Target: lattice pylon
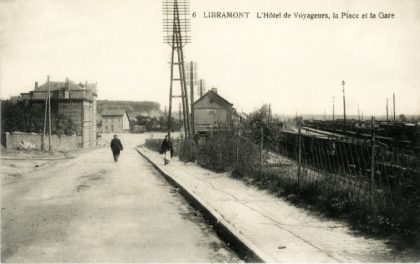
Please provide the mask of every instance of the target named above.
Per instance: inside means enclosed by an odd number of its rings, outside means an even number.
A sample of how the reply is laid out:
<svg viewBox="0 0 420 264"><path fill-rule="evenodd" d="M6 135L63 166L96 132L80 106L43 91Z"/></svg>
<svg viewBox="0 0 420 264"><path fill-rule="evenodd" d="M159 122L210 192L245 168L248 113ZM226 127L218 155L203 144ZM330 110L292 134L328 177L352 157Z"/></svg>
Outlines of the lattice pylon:
<svg viewBox="0 0 420 264"><path fill-rule="evenodd" d="M165 0L163 4L163 10L166 17L164 20L164 31L166 35L164 38L164 42L170 45L172 49L171 54L170 92L169 97L168 126L168 135L170 135L172 130L172 104L173 98L181 98L183 111L184 126L185 136L189 138L191 137L190 117L189 110L188 95L184 62L183 46L190 41L190 40L187 34L189 31L189 20L186 19L189 12L189 3L185 0L179 5L177 0ZM181 95L173 95L174 86L177 82L179 85ZM177 74L176 73L176 68L178 69Z"/></svg>

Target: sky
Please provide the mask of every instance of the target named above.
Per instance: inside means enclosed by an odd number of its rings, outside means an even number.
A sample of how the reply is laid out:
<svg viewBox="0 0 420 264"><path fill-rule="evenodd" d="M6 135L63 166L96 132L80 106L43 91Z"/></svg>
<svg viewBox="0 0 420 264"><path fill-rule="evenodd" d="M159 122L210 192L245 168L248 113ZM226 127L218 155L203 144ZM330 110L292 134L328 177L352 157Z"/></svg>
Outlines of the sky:
<svg viewBox="0 0 420 264"><path fill-rule="evenodd" d="M343 113L342 80L345 80L347 114L357 114L358 106L365 115L385 115L386 97L392 102L392 93L396 95L396 114L420 114L420 1L414 0L317 0L190 0L192 11L197 15L191 19L191 42L184 47L185 61L195 61L198 66L198 78L205 80L207 88L216 87L220 95L227 99L240 111L250 112L265 104L271 104L273 113L280 114L331 114L334 96L336 114ZM4 99L33 89L34 82L44 83L49 75L52 81L63 81L67 77L76 82L98 82L98 99L121 100L156 101L164 108L169 102L170 62L171 47L163 42L161 1L151 0L0 0L0 96ZM305 20L293 18L294 12L305 13L376 13L394 13L394 19L349 19ZM251 12L248 19L205 18L205 12ZM292 13L292 19L257 19L256 12Z"/></svg>

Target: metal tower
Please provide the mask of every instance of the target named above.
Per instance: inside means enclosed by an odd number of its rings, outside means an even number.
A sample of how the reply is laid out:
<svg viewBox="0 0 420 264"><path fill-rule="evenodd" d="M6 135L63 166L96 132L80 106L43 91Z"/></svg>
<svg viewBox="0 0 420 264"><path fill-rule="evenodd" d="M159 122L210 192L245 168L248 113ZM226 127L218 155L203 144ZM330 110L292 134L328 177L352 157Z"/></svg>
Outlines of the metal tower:
<svg viewBox="0 0 420 264"><path fill-rule="evenodd" d="M189 17L190 9L188 0L163 0L163 20L164 42L172 47L171 58L170 89L169 98L168 123L168 135L170 136L172 129L172 104L173 98L181 98L182 104L185 136L189 138L191 137L190 117L189 110L188 95L186 79L184 59L183 48L185 44L190 43L191 40L188 34L190 31L190 22ZM180 91L180 95L174 95L172 90L178 85Z"/></svg>

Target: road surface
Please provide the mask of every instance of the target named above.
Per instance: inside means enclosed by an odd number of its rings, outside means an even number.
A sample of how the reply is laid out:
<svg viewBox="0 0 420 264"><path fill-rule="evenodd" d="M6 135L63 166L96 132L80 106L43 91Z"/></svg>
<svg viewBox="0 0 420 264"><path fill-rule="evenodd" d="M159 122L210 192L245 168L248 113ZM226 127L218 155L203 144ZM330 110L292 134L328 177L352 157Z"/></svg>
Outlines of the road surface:
<svg viewBox="0 0 420 264"><path fill-rule="evenodd" d="M133 135L122 135L122 142L125 148L120 157L120 162L114 163L111 152L108 146L82 154L75 159L51 162L32 169L25 163L25 170L15 173L9 170L2 174L2 222L1 262L239 262L237 256L220 241L212 230L204 221L197 211L188 206L185 200L134 150L134 146L143 142L144 137ZM20 161L8 162L9 166L18 168Z"/></svg>

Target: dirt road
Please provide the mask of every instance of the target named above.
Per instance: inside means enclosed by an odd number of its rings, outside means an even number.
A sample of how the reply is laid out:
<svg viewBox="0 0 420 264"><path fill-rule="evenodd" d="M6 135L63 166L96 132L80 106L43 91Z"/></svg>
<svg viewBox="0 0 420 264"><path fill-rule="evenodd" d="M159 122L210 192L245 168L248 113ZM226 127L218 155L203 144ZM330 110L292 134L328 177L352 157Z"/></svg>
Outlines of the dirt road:
<svg viewBox="0 0 420 264"><path fill-rule="evenodd" d="M2 175L2 229L1 262L180 262L210 262L239 261L236 255L225 246L205 223L200 215L188 205L183 198L158 175L156 171L134 151L134 146L143 142L144 137L123 134L122 139L125 148L118 163L114 163L111 152L108 147L94 150L71 160L48 164L20 174L18 178L11 175Z"/></svg>

